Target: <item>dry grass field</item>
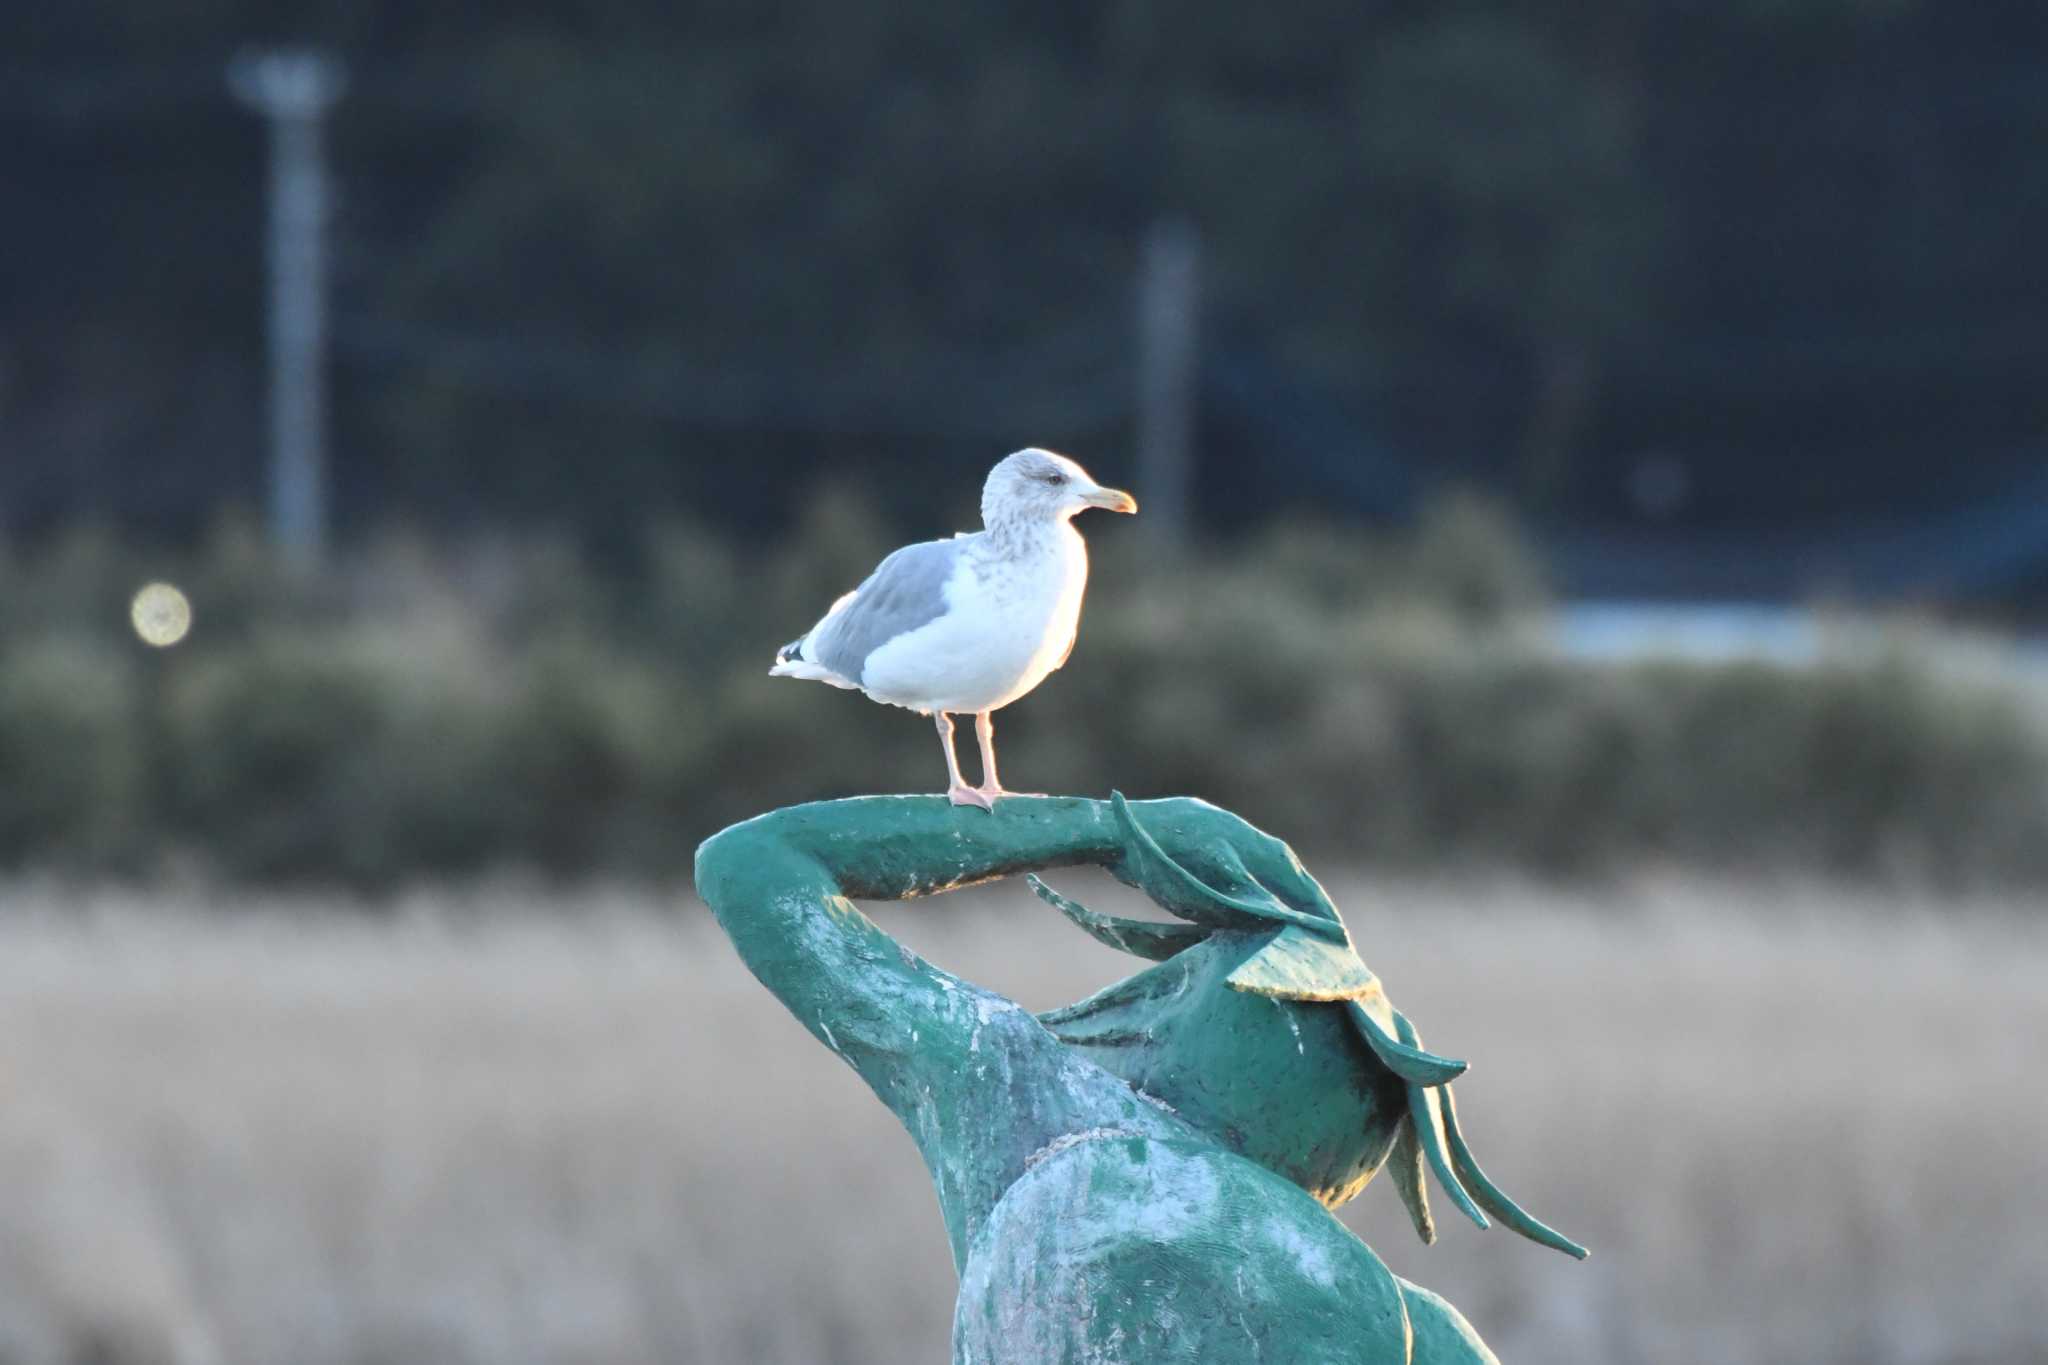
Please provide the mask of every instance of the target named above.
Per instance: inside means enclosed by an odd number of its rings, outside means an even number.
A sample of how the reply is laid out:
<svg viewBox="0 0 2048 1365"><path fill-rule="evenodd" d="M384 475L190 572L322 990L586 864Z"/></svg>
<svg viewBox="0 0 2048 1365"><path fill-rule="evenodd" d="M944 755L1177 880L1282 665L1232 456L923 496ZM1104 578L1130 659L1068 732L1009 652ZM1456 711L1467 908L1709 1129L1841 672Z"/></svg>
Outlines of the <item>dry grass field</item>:
<svg viewBox="0 0 2048 1365"><path fill-rule="evenodd" d="M618 891L561 897L507 888L413 897L380 918L306 901L208 906L201 897L11 887L0 915L0 1362L13 1365L711 1362L854 1365L945 1360L952 1278L933 1201L913 1152L881 1107L746 976L699 907ZM1373 1185L1346 1215L1400 1272L1449 1294L1512 1365L1686 1362L2003 1364L2048 1359L2047 937L2037 905L1868 904L1835 891L1648 881L1594 895L1507 885L1413 885L1338 877L1333 887L1367 958L1436 1049L1474 1060L1459 1093L1476 1150L1507 1190L1596 1250L1586 1265L1447 1217L1437 1247L1416 1245L1389 1189ZM1013 885L876 913L939 963L1045 1007L1127 970ZM1106 883L1072 874L1058 884L1114 909Z"/></svg>

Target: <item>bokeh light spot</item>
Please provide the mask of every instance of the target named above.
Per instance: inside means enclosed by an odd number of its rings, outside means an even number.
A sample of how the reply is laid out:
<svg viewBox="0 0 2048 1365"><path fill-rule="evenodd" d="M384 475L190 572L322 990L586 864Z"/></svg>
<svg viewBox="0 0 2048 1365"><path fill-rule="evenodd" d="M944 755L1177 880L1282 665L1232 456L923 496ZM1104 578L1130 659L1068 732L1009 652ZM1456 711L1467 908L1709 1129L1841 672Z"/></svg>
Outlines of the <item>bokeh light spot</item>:
<svg viewBox="0 0 2048 1365"><path fill-rule="evenodd" d="M183 592L169 583L153 582L138 590L131 604L131 621L139 637L150 646L165 648L175 645L185 638L193 621L190 602Z"/></svg>

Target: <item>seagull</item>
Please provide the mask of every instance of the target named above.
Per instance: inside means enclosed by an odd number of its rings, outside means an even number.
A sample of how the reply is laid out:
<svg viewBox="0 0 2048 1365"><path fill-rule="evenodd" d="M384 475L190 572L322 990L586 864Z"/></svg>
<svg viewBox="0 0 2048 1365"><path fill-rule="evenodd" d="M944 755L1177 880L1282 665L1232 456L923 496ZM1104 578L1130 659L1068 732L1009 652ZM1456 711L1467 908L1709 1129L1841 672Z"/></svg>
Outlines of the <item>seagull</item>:
<svg viewBox="0 0 2048 1365"><path fill-rule="evenodd" d="M983 531L905 546L891 553L857 588L838 599L808 633L779 650L770 675L816 680L933 717L945 753L949 802L993 811L996 798L1012 795L999 785L994 751L992 713L1027 694L1065 663L1073 648L1088 575L1086 546L1070 519L1088 507L1135 514L1138 505L1127 492L1101 486L1075 460L1030 447L1007 456L990 471L981 496ZM955 750L953 714L974 714L982 762L982 784L971 788L962 777Z"/></svg>

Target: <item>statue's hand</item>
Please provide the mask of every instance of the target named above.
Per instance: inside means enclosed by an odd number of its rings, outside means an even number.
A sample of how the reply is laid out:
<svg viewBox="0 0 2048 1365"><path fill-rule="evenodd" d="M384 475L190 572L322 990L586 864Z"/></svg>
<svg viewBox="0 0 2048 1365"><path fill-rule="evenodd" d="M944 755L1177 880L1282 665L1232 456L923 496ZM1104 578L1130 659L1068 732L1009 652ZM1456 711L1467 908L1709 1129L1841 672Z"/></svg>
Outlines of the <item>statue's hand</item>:
<svg viewBox="0 0 2048 1365"><path fill-rule="evenodd" d="M1142 803L1142 812L1115 792L1111 800L1124 847L1120 858L1109 867L1114 876L1144 891L1163 908L1187 921L1217 929L1257 930L1291 925L1335 942L1346 942L1346 933L1334 905L1286 845L1233 814L1202 801L1184 798Z"/></svg>

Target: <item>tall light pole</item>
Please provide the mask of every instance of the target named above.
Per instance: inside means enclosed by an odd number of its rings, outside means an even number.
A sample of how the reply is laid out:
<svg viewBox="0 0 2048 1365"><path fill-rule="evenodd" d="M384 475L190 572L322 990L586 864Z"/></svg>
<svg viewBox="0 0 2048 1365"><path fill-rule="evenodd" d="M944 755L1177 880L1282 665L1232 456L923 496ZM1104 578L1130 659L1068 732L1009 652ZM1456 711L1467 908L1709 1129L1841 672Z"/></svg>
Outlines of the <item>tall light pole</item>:
<svg viewBox="0 0 2048 1365"><path fill-rule="evenodd" d="M1193 474L1193 442L1197 393L1200 243L1195 228L1183 218L1169 217L1154 223L1141 249L1137 306L1138 360L1137 446L1138 486L1146 504L1143 520L1159 543L1173 549L1185 544L1190 530Z"/></svg>
<svg viewBox="0 0 2048 1365"><path fill-rule="evenodd" d="M312 571L324 561L328 532L327 479L325 448L326 242L329 197L323 123L346 79L341 64L329 55L309 50L275 50L238 56L229 66L228 81L236 96L267 119L270 135L268 242L270 437L268 517L271 536L293 566Z"/></svg>

